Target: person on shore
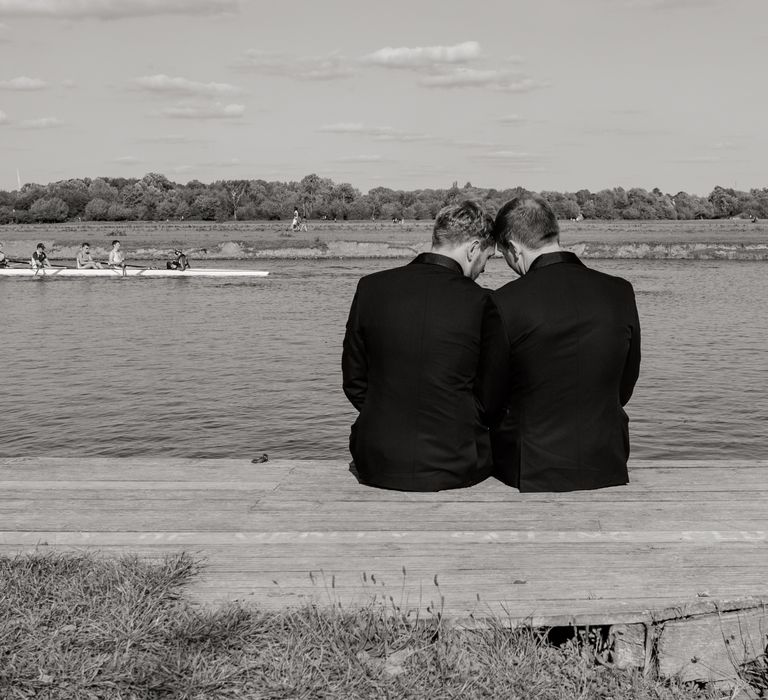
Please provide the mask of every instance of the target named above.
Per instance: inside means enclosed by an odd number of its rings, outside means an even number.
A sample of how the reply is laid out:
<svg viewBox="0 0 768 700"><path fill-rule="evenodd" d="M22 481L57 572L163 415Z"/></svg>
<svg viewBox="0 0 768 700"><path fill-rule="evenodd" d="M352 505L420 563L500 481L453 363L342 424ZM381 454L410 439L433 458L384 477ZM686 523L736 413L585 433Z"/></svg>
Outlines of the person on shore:
<svg viewBox="0 0 768 700"><path fill-rule="evenodd" d="M92 258L90 251L90 244L84 241L76 257L76 269L100 269L101 265Z"/></svg>
<svg viewBox="0 0 768 700"><path fill-rule="evenodd" d="M108 265L109 267L122 270L124 275L126 270L125 255L121 248L121 244L119 240L113 240L111 245L112 245L108 258Z"/></svg>
<svg viewBox="0 0 768 700"><path fill-rule="evenodd" d="M9 262L3 250L4 245L2 241L0 241L0 268L8 267Z"/></svg>
<svg viewBox="0 0 768 700"><path fill-rule="evenodd" d="M295 232L296 231L298 230L300 216L297 208L294 209L292 224L291 222L291 230Z"/></svg>
<svg viewBox="0 0 768 700"><path fill-rule="evenodd" d="M46 247L42 242L37 244L35 251L32 254L30 262L32 269L37 270L41 268L50 268L51 266L46 254Z"/></svg>
<svg viewBox="0 0 768 700"><path fill-rule="evenodd" d="M468 486L484 480L492 473L488 422L502 406L497 378L505 366L503 355L493 359L485 350L501 347L502 326L490 293L475 282L496 250L492 236L492 217L476 202L467 201L441 209L434 222L431 252L419 254L410 264L365 276L359 281L347 322L342 355L343 390L359 414L351 429L350 449L358 479L367 485L409 491L431 491Z"/></svg>
<svg viewBox="0 0 768 700"><path fill-rule="evenodd" d="M167 269L183 271L190 268L190 266L186 255L180 249L175 249L172 253L176 256L174 260L167 261L166 266Z"/></svg>
<svg viewBox="0 0 768 700"><path fill-rule="evenodd" d="M499 211L494 224L494 240L510 268L520 276L492 293L505 329L508 372L504 379L506 412L500 423L492 427L491 434L495 476L522 492L594 489L628 483L627 459L630 451L627 413L623 410L631 396L640 371L640 326L633 288L628 281L586 267L575 254L560 248L558 221L547 201L535 194L525 194L508 201Z"/></svg>

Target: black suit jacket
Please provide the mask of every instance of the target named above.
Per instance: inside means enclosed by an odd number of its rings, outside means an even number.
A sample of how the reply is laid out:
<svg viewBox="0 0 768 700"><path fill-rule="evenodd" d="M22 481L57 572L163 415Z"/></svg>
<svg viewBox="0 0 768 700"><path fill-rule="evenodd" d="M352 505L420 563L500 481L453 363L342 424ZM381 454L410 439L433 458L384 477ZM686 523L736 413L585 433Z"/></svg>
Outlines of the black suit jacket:
<svg viewBox="0 0 768 700"><path fill-rule="evenodd" d="M622 408L629 400L638 377L640 361L640 327L633 289L628 281L587 268L572 252L555 252L537 257L526 275L493 292L508 338L507 414L491 434L495 472L501 480L524 491L564 491L597 488L628 483L627 461L629 454L628 416Z"/></svg>
<svg viewBox="0 0 768 700"><path fill-rule="evenodd" d="M505 359L498 353L495 359L484 354L485 349L499 351L503 330L489 291L463 275L460 265L448 257L426 252L407 265L361 278L349 314L342 357L343 387L346 395L360 413L352 428L350 448L360 479L371 485L402 490L431 491L473 485L489 476L492 468L486 413L501 410L501 388L493 376Z"/></svg>

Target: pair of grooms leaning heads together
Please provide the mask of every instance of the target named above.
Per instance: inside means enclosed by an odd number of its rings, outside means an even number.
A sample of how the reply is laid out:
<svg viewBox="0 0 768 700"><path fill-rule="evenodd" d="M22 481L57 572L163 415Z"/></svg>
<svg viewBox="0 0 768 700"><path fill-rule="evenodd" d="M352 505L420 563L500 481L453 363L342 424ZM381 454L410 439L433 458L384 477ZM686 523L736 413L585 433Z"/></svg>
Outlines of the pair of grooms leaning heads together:
<svg viewBox="0 0 768 700"><path fill-rule="evenodd" d="M431 249L406 265L365 276L359 282L347 321L342 360L344 392L359 413L351 429L350 450L358 480L371 486L410 491L433 491L475 485L492 475L523 492L591 489L627 484L629 447L628 417L624 409L632 394L640 367L640 326L633 288L628 281L586 267L574 253L561 249L557 219L547 201L535 194L524 194L504 204L494 218L471 200L442 209L435 219ZM480 287L475 281L497 249L518 277L494 291Z"/></svg>

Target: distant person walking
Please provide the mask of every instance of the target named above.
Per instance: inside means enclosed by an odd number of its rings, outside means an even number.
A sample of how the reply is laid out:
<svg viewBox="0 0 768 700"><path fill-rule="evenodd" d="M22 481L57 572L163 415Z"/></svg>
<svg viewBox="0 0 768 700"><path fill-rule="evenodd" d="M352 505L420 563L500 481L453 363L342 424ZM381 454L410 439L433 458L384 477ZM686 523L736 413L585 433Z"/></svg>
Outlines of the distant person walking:
<svg viewBox="0 0 768 700"><path fill-rule="evenodd" d="M410 264L364 276L359 282L349 314L343 346L342 364L344 392L359 414L351 430L350 449L360 480L373 486L410 491L432 491L474 485L491 474L488 420L501 407L498 374L504 366L503 357L487 357L483 351L500 347L502 327L489 292L474 282L496 250L492 236L492 218L476 203L469 201L442 209L434 221L431 252L419 254Z"/></svg>
<svg viewBox="0 0 768 700"><path fill-rule="evenodd" d="M30 261L31 267L36 270L43 268L50 268L51 265L46 254L46 246L42 243L38 243L35 250L32 254Z"/></svg>
<svg viewBox="0 0 768 700"><path fill-rule="evenodd" d="M100 269L101 265L92 258L90 251L90 245L86 242L81 244L81 248L76 257L76 269Z"/></svg>
<svg viewBox="0 0 768 700"><path fill-rule="evenodd" d="M506 331L506 355L508 359L508 379L504 380L507 411L502 421L491 430L495 474L506 483L523 491L566 491L614 486L628 483L627 461L630 450L627 413L623 409L632 395L640 367L640 325L632 286L628 281L587 268L574 253L562 250L559 243L559 226L554 213L545 199L533 193L514 198L501 207L495 220L494 238L509 267L521 276L492 293Z"/></svg>

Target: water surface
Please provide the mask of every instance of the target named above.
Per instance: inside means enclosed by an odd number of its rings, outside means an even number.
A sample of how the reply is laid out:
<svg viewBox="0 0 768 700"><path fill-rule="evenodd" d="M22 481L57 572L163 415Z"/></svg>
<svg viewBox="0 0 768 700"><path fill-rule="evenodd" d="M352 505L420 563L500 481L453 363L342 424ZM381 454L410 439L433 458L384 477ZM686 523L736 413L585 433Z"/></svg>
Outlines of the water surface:
<svg viewBox="0 0 768 700"><path fill-rule="evenodd" d="M345 320L359 276L404 262L383 260L266 261L270 278L242 280L42 279L0 280L4 319L0 347L3 392L0 398L0 455L249 457L266 452L273 458L346 458L348 427L356 415L341 391L340 356ZM759 262L701 261L597 260L591 266L629 279L635 286L643 331L643 359L639 383L629 407L633 456L643 458L766 458L768 442L767 364L764 344L768 334L768 264ZM496 259L480 282L494 289L512 278L503 261Z"/></svg>

